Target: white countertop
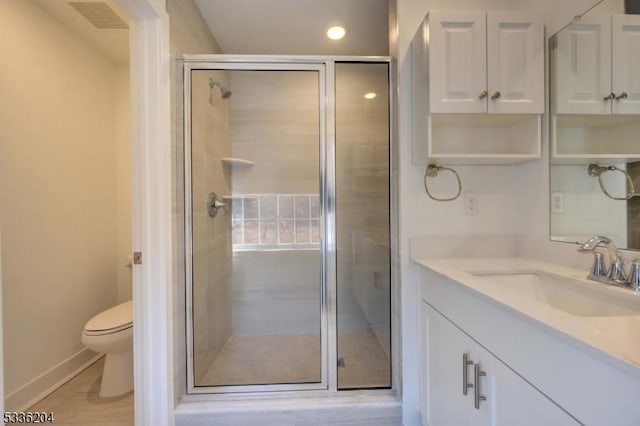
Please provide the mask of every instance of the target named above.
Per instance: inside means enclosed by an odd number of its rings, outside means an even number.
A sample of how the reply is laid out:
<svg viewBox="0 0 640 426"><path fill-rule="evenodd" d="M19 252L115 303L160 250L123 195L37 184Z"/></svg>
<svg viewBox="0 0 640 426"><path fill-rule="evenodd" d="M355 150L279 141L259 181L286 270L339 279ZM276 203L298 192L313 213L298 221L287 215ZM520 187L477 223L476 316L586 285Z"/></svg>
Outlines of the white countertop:
<svg viewBox="0 0 640 426"><path fill-rule="evenodd" d="M489 277L475 276L471 273L544 272L581 281L589 285L606 287L606 291L611 291L628 298L631 302L640 304L640 294L627 289L587 280L585 271L568 268L527 258L476 258L472 259L412 259L418 264L436 272L527 317L595 350L612 364L640 378L640 316L575 316L541 301L527 292L505 291L505 284L496 284L491 282Z"/></svg>

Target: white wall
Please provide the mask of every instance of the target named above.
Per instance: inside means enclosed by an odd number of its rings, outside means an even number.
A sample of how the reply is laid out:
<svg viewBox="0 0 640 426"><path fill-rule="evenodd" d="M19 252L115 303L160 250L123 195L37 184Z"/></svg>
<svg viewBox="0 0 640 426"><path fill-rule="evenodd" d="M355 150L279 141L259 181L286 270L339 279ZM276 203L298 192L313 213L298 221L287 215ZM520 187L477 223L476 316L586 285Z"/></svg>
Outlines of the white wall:
<svg viewBox="0 0 640 426"><path fill-rule="evenodd" d="M132 299L132 271L130 266L132 251L132 156L131 133L131 118L129 76L129 64L116 66L115 73L115 103L114 107L116 154L116 203L115 207L116 221L116 271L118 304Z"/></svg>
<svg viewBox="0 0 640 426"><path fill-rule="evenodd" d="M535 10L545 12L547 31L556 31L579 11L586 9L586 4L595 1L577 0L560 4L549 0L542 2L499 0L472 1L468 0L397 0L399 27L398 50L397 54L399 86L398 114L400 173L400 224L402 291L401 297L402 313L403 420L405 425L420 425L417 378L414 373L417 369L417 304L416 267L409 262L409 240L419 237L433 238L434 242L455 240L464 250L466 241L475 238L481 242L489 236L512 235L520 234L523 228L535 229L535 235L548 239L548 227L541 223L544 219L548 225L548 205L546 201L548 184L548 167L544 159L513 166L456 166L462 180L464 192L476 192L479 203L479 213L474 216L464 216L462 199L447 203L439 203L432 201L425 196L422 182L424 168L411 165L411 84L409 44L425 14L431 9L458 10ZM504 245L503 254L516 254L515 246ZM433 180L434 189L447 184L443 181ZM431 252L437 256L438 250L432 247Z"/></svg>
<svg viewBox="0 0 640 426"><path fill-rule="evenodd" d="M0 187L2 263L5 388L7 397L32 380L71 357L83 352L80 336L86 320L117 302L119 261L116 210L119 197L116 160L116 117L117 97L125 91L124 75L118 80L115 66L73 35L57 21L31 2L18 0L0 2L0 50L5 58L0 76ZM128 131L123 120L119 133L122 147Z"/></svg>

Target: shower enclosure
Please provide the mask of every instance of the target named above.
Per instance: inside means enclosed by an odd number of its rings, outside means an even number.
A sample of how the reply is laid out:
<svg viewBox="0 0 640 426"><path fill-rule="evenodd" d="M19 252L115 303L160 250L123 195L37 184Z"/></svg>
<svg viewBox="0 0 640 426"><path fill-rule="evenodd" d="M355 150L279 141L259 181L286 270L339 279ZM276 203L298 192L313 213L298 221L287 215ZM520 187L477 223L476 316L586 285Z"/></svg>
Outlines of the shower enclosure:
<svg viewBox="0 0 640 426"><path fill-rule="evenodd" d="M196 55L184 57L186 305L188 393L204 393L391 388L391 289L390 128L391 62L389 58L254 57L226 55Z"/></svg>

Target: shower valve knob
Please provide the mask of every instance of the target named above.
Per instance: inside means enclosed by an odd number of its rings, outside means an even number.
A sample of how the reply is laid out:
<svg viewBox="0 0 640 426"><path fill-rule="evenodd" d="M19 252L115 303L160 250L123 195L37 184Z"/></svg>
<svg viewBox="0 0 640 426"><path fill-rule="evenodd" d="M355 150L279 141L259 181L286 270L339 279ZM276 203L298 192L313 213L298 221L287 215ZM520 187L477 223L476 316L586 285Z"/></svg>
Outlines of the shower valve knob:
<svg viewBox="0 0 640 426"><path fill-rule="evenodd" d="M224 209L226 213L227 208L227 204L222 202L213 191L208 195L207 202L207 207L208 213L210 217L215 217L220 209Z"/></svg>

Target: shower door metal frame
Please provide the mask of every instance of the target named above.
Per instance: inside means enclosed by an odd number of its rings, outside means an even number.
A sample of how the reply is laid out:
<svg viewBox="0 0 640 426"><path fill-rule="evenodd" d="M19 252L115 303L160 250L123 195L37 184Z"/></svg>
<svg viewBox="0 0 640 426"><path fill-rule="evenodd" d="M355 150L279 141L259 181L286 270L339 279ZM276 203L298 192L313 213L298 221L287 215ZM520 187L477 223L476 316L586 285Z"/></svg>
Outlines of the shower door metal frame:
<svg viewBox="0 0 640 426"><path fill-rule="evenodd" d="M328 111L332 104L333 95L326 87L332 87L333 73L327 70L327 65L324 61L266 60L254 57L241 60L237 58L226 59L221 56L197 55L193 57L184 57L183 71L184 105L184 128L185 234L186 331L187 345L187 393L192 394L217 394L312 390L325 390L336 384L330 383L331 372L330 353L336 353L335 337L335 314L328 311L335 308L335 303L330 304L328 301L335 298L336 279L335 274L335 168L334 153L335 135L328 135L328 129L333 129L333 111ZM319 223L320 229L320 251L321 257L320 298L321 382L307 383L243 385L195 386L193 358L193 281L191 165L191 72L199 70L246 71L313 71L318 73L319 141L319 189L321 214Z"/></svg>
<svg viewBox="0 0 640 426"><path fill-rule="evenodd" d="M184 159L185 201L185 271L186 301L187 395L183 398L196 401L217 400L237 400L267 392L275 397L322 396L342 394L353 397L368 395L396 397L400 384L399 364L400 360L400 323L391 315L391 388L338 391L337 367L337 322L336 183L335 73L335 64L344 62L361 63L387 63L389 67L389 173L391 293L390 297L391 311L399 311L399 284L400 278L398 229L398 156L396 111L397 105L395 60L390 56L294 56L197 54L183 56L184 117L191 117L190 91L192 70L318 70L320 74L320 195L322 216L321 221L321 249L322 253L321 330L321 383L308 384L247 385L227 386L194 386L193 353L192 293L191 210L191 136L190 121L184 120L184 131L185 155Z"/></svg>

